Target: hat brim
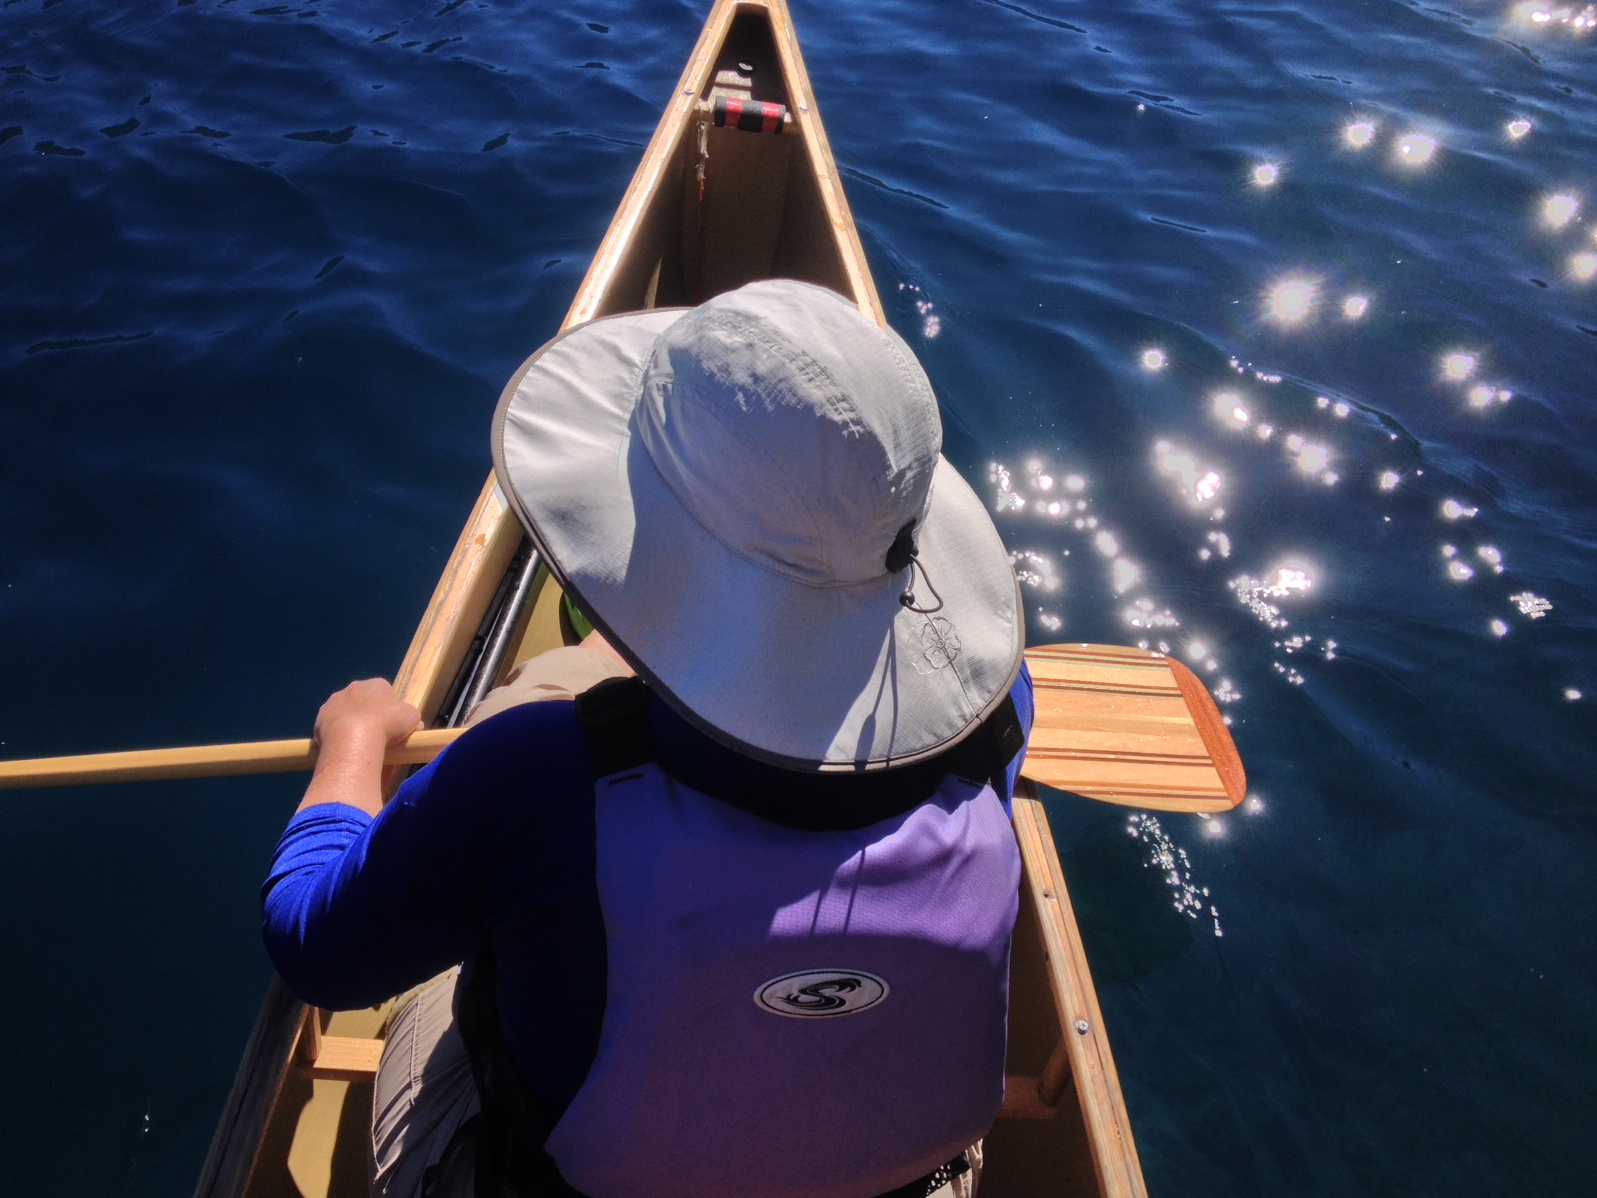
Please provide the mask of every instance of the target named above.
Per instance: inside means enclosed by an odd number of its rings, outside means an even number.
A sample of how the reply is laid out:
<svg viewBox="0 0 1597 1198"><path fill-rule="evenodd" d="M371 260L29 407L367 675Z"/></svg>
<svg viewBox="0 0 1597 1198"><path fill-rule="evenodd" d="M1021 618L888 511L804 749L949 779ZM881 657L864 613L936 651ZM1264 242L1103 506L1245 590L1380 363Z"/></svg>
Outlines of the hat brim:
<svg viewBox="0 0 1597 1198"><path fill-rule="evenodd" d="M507 383L493 421L492 451L499 485L552 571L583 611L658 693L704 732L754 758L800 770L871 769L912 762L953 747L1002 702L1019 671L1024 644L1019 593L1011 562L981 502L946 459L937 460L928 512L918 531L919 560L943 604L930 616L901 606L905 572L847 586L809 586L739 556L705 529L666 486L631 424L655 338L690 309L665 309L603 318L568 330L535 353ZM926 586L917 578L917 605L936 606Z"/></svg>

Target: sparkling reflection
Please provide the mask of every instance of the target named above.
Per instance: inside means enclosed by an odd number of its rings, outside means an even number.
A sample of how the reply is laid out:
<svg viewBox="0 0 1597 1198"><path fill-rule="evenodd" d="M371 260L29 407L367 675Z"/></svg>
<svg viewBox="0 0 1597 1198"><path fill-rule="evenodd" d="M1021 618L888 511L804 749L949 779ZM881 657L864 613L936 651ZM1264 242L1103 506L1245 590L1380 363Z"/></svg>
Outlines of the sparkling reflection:
<svg viewBox="0 0 1597 1198"><path fill-rule="evenodd" d="M1506 622L1498 618L1493 618L1489 623L1489 628L1493 635L1500 637L1506 636L1510 630Z"/></svg>
<svg viewBox="0 0 1597 1198"><path fill-rule="evenodd" d="M1234 429L1242 429L1248 425L1250 418L1249 414L1242 404L1240 397L1233 392L1225 391L1214 395L1212 402L1212 412L1221 422Z"/></svg>
<svg viewBox="0 0 1597 1198"><path fill-rule="evenodd" d="M1388 470L1381 473L1378 480L1378 485L1382 491L1393 491L1401 481L1401 475L1394 471Z"/></svg>
<svg viewBox="0 0 1597 1198"><path fill-rule="evenodd" d="M1290 623L1281 614L1280 608L1270 600L1283 600L1305 594L1312 589L1314 578L1308 567L1297 564L1286 564L1277 568L1271 577L1262 580L1243 574L1227 584L1239 601L1251 611L1260 621L1273 630L1285 629Z"/></svg>
<svg viewBox="0 0 1597 1198"><path fill-rule="evenodd" d="M1172 893L1174 910L1194 921L1206 915L1212 922L1214 936L1222 937L1218 908L1209 902L1210 890L1207 886L1199 886L1193 879L1190 859L1185 849L1178 847L1165 831L1156 816L1144 813L1134 813L1128 816L1127 833L1149 848L1148 865L1161 875ZM1205 828L1217 822L1204 815Z"/></svg>
<svg viewBox="0 0 1597 1198"><path fill-rule="evenodd" d="M1513 391L1505 389L1501 389L1485 384L1479 384L1468 391L1468 400L1470 408L1480 410L1489 407L1495 403L1506 403L1513 398Z"/></svg>
<svg viewBox="0 0 1597 1198"><path fill-rule="evenodd" d="M1463 381L1473 373L1477 365L1476 355L1467 352L1456 351L1445 355L1442 360L1441 367L1444 377L1453 381Z"/></svg>
<svg viewBox="0 0 1597 1198"><path fill-rule="evenodd" d="M1377 127L1373 121L1361 120L1348 124L1343 131L1343 139L1346 144L1355 149L1363 149L1370 145L1374 139Z"/></svg>
<svg viewBox="0 0 1597 1198"><path fill-rule="evenodd" d="M1166 355L1159 349L1150 348L1144 351L1141 356L1141 364L1144 369L1151 371L1157 371L1163 369L1167 362Z"/></svg>
<svg viewBox="0 0 1597 1198"><path fill-rule="evenodd" d="M1112 565L1111 578L1114 589L1117 595L1122 594L1137 584L1141 577L1141 570L1137 565L1124 558L1117 558Z"/></svg>
<svg viewBox="0 0 1597 1198"><path fill-rule="evenodd" d="M1473 518L1478 512L1477 508L1467 506L1454 499L1448 498L1441 506L1441 514L1445 519L1452 520Z"/></svg>
<svg viewBox="0 0 1597 1198"><path fill-rule="evenodd" d="M1597 253L1589 252L1584 252L1574 255L1570 260L1570 273L1577 280L1581 282L1589 282L1597 277Z"/></svg>
<svg viewBox="0 0 1597 1198"><path fill-rule="evenodd" d="M1528 0L1517 5L1514 11L1514 19L1535 27L1564 27L1577 34L1583 34L1597 27L1597 4L1590 4L1580 7L1569 5L1549 5L1543 0Z"/></svg>
<svg viewBox="0 0 1597 1198"><path fill-rule="evenodd" d="M1155 444L1155 456L1156 466L1160 473L1175 478L1180 484L1190 503L1194 506L1205 504L1217 496L1223 484L1223 477L1216 471L1202 467L1191 454L1175 447L1165 440Z"/></svg>
<svg viewBox="0 0 1597 1198"><path fill-rule="evenodd" d="M1322 446L1311 444L1298 434L1291 434L1286 438L1285 447L1294 457L1296 466L1302 473L1316 475L1324 471L1331 458L1329 450Z"/></svg>
<svg viewBox="0 0 1597 1198"><path fill-rule="evenodd" d="M1278 165L1265 162L1254 167L1251 175L1251 179L1254 186L1264 188L1272 186L1278 181L1280 174L1280 169Z"/></svg>
<svg viewBox="0 0 1597 1198"><path fill-rule="evenodd" d="M1524 119L1518 119L1507 123L1506 132L1511 139L1518 140L1524 137L1531 132L1532 126L1531 121Z"/></svg>
<svg viewBox="0 0 1597 1198"><path fill-rule="evenodd" d="M1396 144L1396 153L1398 160L1406 165L1415 166L1423 165L1431 161L1437 147L1437 142L1435 138L1422 133L1409 133L1399 138Z"/></svg>
<svg viewBox="0 0 1597 1198"><path fill-rule="evenodd" d="M1542 205L1542 217L1545 224L1554 229L1562 229L1578 214L1580 207L1580 198L1572 193L1560 193L1544 198Z"/></svg>
<svg viewBox="0 0 1597 1198"><path fill-rule="evenodd" d="M1342 306L1342 311L1345 318L1349 320L1361 319L1368 312L1369 302L1367 297L1360 295L1352 295L1345 299Z"/></svg>
<svg viewBox="0 0 1597 1198"><path fill-rule="evenodd" d="M1311 312L1316 301L1318 288L1314 281L1300 277L1290 277L1273 285L1267 294L1266 303L1266 317L1284 325L1294 325L1302 322Z"/></svg>
<svg viewBox="0 0 1597 1198"><path fill-rule="evenodd" d="M1552 604L1547 600L1527 590L1521 593L1509 597L1509 601L1514 604L1521 614L1533 620L1543 618L1552 608Z"/></svg>

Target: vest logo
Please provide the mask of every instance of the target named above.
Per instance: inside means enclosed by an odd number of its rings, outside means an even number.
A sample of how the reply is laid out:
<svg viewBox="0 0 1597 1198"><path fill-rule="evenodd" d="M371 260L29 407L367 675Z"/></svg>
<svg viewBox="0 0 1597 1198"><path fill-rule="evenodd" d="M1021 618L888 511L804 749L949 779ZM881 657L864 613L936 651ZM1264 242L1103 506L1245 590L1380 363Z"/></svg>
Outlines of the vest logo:
<svg viewBox="0 0 1597 1198"><path fill-rule="evenodd" d="M765 983L756 990L753 997L756 1004L769 1013L794 1018L821 1018L854 1014L879 1004L890 993L887 981L873 974L856 970L830 969L804 971L781 976Z"/></svg>

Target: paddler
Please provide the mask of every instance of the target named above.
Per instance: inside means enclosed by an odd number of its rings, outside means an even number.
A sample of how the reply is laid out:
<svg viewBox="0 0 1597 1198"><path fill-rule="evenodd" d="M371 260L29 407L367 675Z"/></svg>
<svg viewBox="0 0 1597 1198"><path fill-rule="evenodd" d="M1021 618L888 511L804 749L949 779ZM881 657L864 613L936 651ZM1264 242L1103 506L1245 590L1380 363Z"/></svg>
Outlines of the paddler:
<svg viewBox="0 0 1597 1198"><path fill-rule="evenodd" d="M598 631L583 644L535 658L485 702L468 734L382 801L381 756L420 722L382 679L353 683L320 709L316 774L278 846L263 896L266 945L281 975L305 1001L333 1010L371 1006L411 989L392 1018L374 1092L374 1192L388 1198L577 1195L605 1198L860 1198L971 1194L1003 1094L1010 940L1021 864L1006 812L1033 712L1016 578L985 507L943 457L934 392L909 347L834 293L807 283L767 280L688 309L638 312L585 323L543 346L507 385L492 427L498 485L562 587Z"/></svg>

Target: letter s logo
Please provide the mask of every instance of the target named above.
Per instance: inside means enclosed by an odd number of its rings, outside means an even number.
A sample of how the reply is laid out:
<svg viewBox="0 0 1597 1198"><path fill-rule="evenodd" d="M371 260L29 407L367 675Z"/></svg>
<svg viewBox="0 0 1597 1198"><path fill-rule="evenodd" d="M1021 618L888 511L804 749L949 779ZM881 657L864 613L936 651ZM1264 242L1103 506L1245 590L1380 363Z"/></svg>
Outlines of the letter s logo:
<svg viewBox="0 0 1597 1198"><path fill-rule="evenodd" d="M797 1018L831 1017L857 1013L878 1004L888 996L889 988L885 980L868 972L844 969L805 971L781 976L762 984L752 995L756 1004L768 1013Z"/></svg>

